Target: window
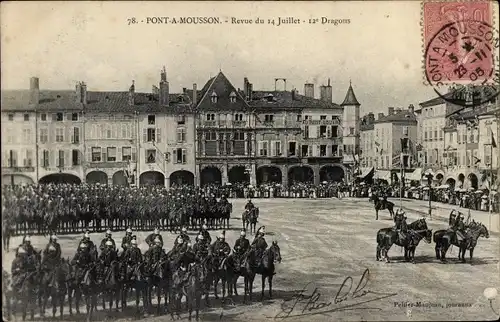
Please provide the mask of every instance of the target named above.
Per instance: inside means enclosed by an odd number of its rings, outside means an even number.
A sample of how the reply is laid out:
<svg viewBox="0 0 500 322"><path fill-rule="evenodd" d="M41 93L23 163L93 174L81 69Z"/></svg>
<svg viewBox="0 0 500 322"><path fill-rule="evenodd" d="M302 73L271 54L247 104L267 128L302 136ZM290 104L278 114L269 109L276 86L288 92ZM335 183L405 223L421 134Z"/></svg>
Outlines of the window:
<svg viewBox="0 0 500 322"><path fill-rule="evenodd" d="M180 125L184 125L185 123L185 115L178 115L177 118L177 124Z"/></svg>
<svg viewBox="0 0 500 322"><path fill-rule="evenodd" d="M9 167L17 167L17 151L13 150L10 150L9 153Z"/></svg>
<svg viewBox="0 0 500 322"><path fill-rule="evenodd" d="M323 125L321 125L319 129L321 139L322 138L326 138L327 136L327 126Z"/></svg>
<svg viewBox="0 0 500 322"><path fill-rule="evenodd" d="M106 127L106 137L107 139L111 139L112 137L112 131L111 124L107 124Z"/></svg>
<svg viewBox="0 0 500 322"><path fill-rule="evenodd" d="M116 155L117 151L116 147L108 147L107 150L107 161L109 162L113 162L117 161L116 159Z"/></svg>
<svg viewBox="0 0 500 322"><path fill-rule="evenodd" d="M30 114L24 114L24 121L29 121L29 117L30 119L29 115Z"/></svg>
<svg viewBox="0 0 500 322"><path fill-rule="evenodd" d="M8 114L8 119L9 121L13 121L14 119L14 114Z"/></svg>
<svg viewBox="0 0 500 322"><path fill-rule="evenodd" d="M79 132L80 128L79 127L75 127L74 126L73 131L72 143L78 143L80 142L79 138L80 130Z"/></svg>
<svg viewBox="0 0 500 322"><path fill-rule="evenodd" d="M40 117L41 117L41 121L46 121L47 119L47 114L46 113L42 113Z"/></svg>
<svg viewBox="0 0 500 322"><path fill-rule="evenodd" d="M180 143L186 142L186 129L184 128L178 128L176 133L177 135L177 142Z"/></svg>
<svg viewBox="0 0 500 322"><path fill-rule="evenodd" d="M439 140L442 141L443 141L443 135L444 131L443 130L439 130Z"/></svg>
<svg viewBox="0 0 500 322"><path fill-rule="evenodd" d="M155 134L155 129L153 128L148 128L147 131L147 135L146 142L150 142L155 141L156 137L155 136L156 132Z"/></svg>
<svg viewBox="0 0 500 322"><path fill-rule="evenodd" d="M320 115L320 120L326 120L327 118L327 116L325 115Z"/></svg>
<svg viewBox="0 0 500 322"><path fill-rule="evenodd" d="M63 142L64 140L64 129L62 128L56 128L56 142Z"/></svg>
<svg viewBox="0 0 500 322"><path fill-rule="evenodd" d="M289 142L288 145L288 155L291 156L296 156L296 142Z"/></svg>
<svg viewBox="0 0 500 322"><path fill-rule="evenodd" d="M331 150L332 148L332 154L333 156L337 156L339 151L338 150L338 145L332 145L331 148L332 146Z"/></svg>
<svg viewBox="0 0 500 322"><path fill-rule="evenodd" d="M354 127L350 127L349 129L349 133L350 135L354 135Z"/></svg>
<svg viewBox="0 0 500 322"><path fill-rule="evenodd" d="M148 125L155 125L155 115L148 115Z"/></svg>
<svg viewBox="0 0 500 322"><path fill-rule="evenodd" d="M304 129L304 137L305 139L309 138L309 126L305 126Z"/></svg>
<svg viewBox="0 0 500 322"><path fill-rule="evenodd" d="M181 164L185 164L186 162L186 150L181 148L176 148L174 154L174 163Z"/></svg>
<svg viewBox="0 0 500 322"><path fill-rule="evenodd" d="M233 92L231 92L230 97L230 101L231 103L235 103L236 101L236 94Z"/></svg>
<svg viewBox="0 0 500 322"><path fill-rule="evenodd" d="M57 114L53 114L53 120L56 121L62 122L63 120L63 113L55 113Z"/></svg>
<svg viewBox="0 0 500 322"><path fill-rule="evenodd" d="M235 121L243 121L243 114L235 114Z"/></svg>
<svg viewBox="0 0 500 322"><path fill-rule="evenodd" d="M282 155L281 146L281 141L276 141L275 144L275 154L276 156L280 156Z"/></svg>
<svg viewBox="0 0 500 322"><path fill-rule="evenodd" d="M322 157L326 156L327 152L326 153L327 149L327 146L325 145L320 145L320 156Z"/></svg>
<svg viewBox="0 0 500 322"><path fill-rule="evenodd" d="M101 148L99 147L92 147L91 151L92 157L92 162L101 162Z"/></svg>
<svg viewBox="0 0 500 322"><path fill-rule="evenodd" d="M307 120L311 119L312 118L308 115L305 115L304 119Z"/></svg>
<svg viewBox="0 0 500 322"><path fill-rule="evenodd" d="M63 150L59 150L58 153L58 167L64 167L65 163L64 154L65 154Z"/></svg>
<svg viewBox="0 0 500 322"><path fill-rule="evenodd" d="M217 95L214 90L211 95L211 102L213 103L217 103L218 99Z"/></svg>
<svg viewBox="0 0 500 322"><path fill-rule="evenodd" d="M48 150L44 150L42 154L42 166L45 167L49 167L49 152Z"/></svg>
<svg viewBox="0 0 500 322"><path fill-rule="evenodd" d="M31 130L29 129L23 129L23 142L26 143L31 143Z"/></svg>
<svg viewBox="0 0 500 322"><path fill-rule="evenodd" d="M297 123L298 122L301 122L302 120L302 115L298 114L296 118Z"/></svg>
<svg viewBox="0 0 500 322"><path fill-rule="evenodd" d="M207 114L206 116L206 120L209 121L214 121L215 119L215 114Z"/></svg>
<svg viewBox="0 0 500 322"><path fill-rule="evenodd" d="M31 167L33 163L32 164L33 158L33 154L31 150L27 150L26 153L26 159L24 159L24 166L27 167Z"/></svg>
<svg viewBox="0 0 500 322"><path fill-rule="evenodd" d="M307 145L302 145L302 155L303 157L307 157L309 153L309 146Z"/></svg>
<svg viewBox="0 0 500 322"><path fill-rule="evenodd" d="M79 151L77 150L72 150L72 165L74 166L78 166L80 163Z"/></svg>
<svg viewBox="0 0 500 322"><path fill-rule="evenodd" d="M78 121L78 113L72 113L71 118L72 121Z"/></svg>
<svg viewBox="0 0 500 322"><path fill-rule="evenodd" d="M259 152L260 156L267 156L268 154L268 142L266 141L260 141L259 143L260 147L259 148Z"/></svg>
<svg viewBox="0 0 500 322"><path fill-rule="evenodd" d="M132 157L132 151L131 147L122 147L122 161L131 161Z"/></svg>
<svg viewBox="0 0 500 322"><path fill-rule="evenodd" d="M146 163L155 163L156 161L156 150L152 149L148 149L147 151L146 149Z"/></svg>
<svg viewBox="0 0 500 322"><path fill-rule="evenodd" d="M338 137L338 126L332 126L331 129L332 129L331 132L333 138Z"/></svg>
<svg viewBox="0 0 500 322"><path fill-rule="evenodd" d="M274 122L274 115L268 115L270 114L266 115L265 116L265 122Z"/></svg>

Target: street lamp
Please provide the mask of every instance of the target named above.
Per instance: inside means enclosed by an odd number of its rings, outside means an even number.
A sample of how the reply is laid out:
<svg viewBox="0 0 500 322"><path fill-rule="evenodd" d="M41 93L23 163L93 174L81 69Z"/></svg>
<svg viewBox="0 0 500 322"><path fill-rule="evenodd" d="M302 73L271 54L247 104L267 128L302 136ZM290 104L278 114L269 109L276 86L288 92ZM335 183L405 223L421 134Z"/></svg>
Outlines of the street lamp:
<svg viewBox="0 0 500 322"><path fill-rule="evenodd" d="M425 175L427 179L427 182L429 190L429 218L432 219L432 210L431 206L432 194L432 183L433 177L434 177L432 173L428 173Z"/></svg>

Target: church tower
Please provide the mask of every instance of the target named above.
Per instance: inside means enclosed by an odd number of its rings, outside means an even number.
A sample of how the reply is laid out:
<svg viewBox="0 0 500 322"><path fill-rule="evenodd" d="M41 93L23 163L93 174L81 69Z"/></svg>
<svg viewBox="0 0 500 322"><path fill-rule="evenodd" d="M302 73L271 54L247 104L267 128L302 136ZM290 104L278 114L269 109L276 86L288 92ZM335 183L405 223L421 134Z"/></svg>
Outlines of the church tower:
<svg viewBox="0 0 500 322"><path fill-rule="evenodd" d="M354 166L356 162L355 157L359 158L360 140L360 104L355 96L351 81L344 100L341 104L343 111L342 127L343 129L343 163L347 165Z"/></svg>

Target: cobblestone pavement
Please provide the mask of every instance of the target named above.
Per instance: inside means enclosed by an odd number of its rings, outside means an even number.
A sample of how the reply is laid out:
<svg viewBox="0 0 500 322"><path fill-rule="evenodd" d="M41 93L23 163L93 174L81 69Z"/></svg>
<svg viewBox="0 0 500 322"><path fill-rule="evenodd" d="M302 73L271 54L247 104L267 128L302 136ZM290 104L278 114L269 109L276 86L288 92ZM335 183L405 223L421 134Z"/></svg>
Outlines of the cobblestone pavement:
<svg viewBox="0 0 500 322"><path fill-rule="evenodd" d="M291 321L392 320L404 321L417 320L490 320L496 317L482 293L486 287L500 287L499 262L500 245L498 235L492 233L489 239L479 239L472 263L460 264L456 258L458 254L455 247L447 254L451 260L447 265L435 260L434 245L421 242L416 252L416 264L403 262L401 248L394 246L390 251L391 263L375 261L376 239L377 229L394 226L387 211L380 212L380 220L376 221L373 206L367 199L345 199L341 200L335 199L257 199L253 201L260 209L260 225L266 226L268 244L274 239L279 243L283 261L278 266L273 282L274 296L269 301L266 284L265 301L260 301L261 280L258 275L253 288L257 297L252 304L242 305L243 279L238 285L240 296L233 299L234 304L212 301L212 307L204 309L201 315L202 321L262 321L286 318ZM228 242L232 245L238 236L241 224L240 215L246 200L232 200L234 210L231 230L226 233ZM64 256L69 257L73 255L81 235L60 236ZM409 222L421 217L422 213L414 210L425 211L425 202L411 201L404 203ZM435 230L446 228L446 222L435 219L428 222L430 228ZM3 255L3 267L9 270L13 255L12 251ZM119 321L129 320L131 316L126 313L113 313L110 317ZM144 239L150 232L137 232L141 249L146 250ZM170 249L175 236L164 231L165 245ZM33 237L35 247L43 247L47 237ZM142 321L165 321L169 316L156 317L148 316ZM103 235L92 233L92 241L99 242ZM124 232L116 232L112 236L120 242ZM495 310L500 312L500 297L494 303ZM102 320L107 317L106 313L98 312L96 318ZM11 245L18 245L21 239L17 236ZM213 230L210 235L214 236L219 233Z"/></svg>

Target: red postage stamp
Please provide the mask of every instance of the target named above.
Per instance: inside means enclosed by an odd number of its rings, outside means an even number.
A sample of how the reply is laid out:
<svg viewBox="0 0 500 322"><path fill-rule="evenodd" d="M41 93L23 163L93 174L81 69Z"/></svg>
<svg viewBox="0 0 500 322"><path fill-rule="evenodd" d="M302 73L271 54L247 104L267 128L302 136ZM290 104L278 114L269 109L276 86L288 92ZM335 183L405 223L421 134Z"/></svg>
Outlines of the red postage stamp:
<svg viewBox="0 0 500 322"><path fill-rule="evenodd" d="M493 15L493 3L489 1L441 1L439 2L424 2L422 10L422 21L425 55L424 60L425 76L430 85L434 86L448 84L469 84L474 83L483 85L495 78L496 53L498 46L498 31L494 28Z"/></svg>

